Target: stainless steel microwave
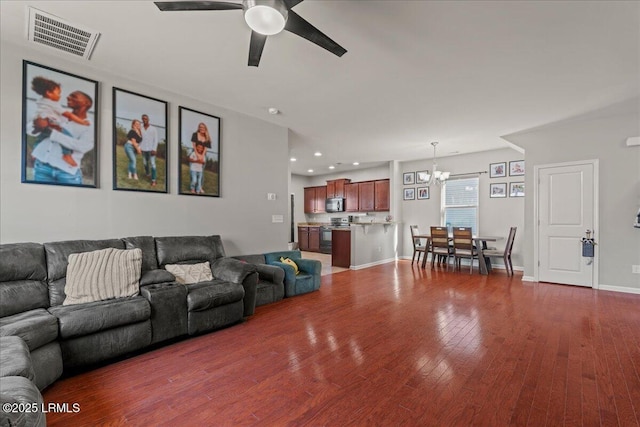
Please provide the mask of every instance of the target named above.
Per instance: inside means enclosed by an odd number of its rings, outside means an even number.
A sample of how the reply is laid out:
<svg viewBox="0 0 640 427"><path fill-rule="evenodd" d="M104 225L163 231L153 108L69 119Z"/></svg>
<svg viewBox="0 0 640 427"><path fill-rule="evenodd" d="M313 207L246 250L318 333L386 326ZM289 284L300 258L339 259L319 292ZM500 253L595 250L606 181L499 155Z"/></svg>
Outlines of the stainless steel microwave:
<svg viewBox="0 0 640 427"><path fill-rule="evenodd" d="M335 212L344 212L344 198L328 198L326 199L325 208L326 212L332 213Z"/></svg>

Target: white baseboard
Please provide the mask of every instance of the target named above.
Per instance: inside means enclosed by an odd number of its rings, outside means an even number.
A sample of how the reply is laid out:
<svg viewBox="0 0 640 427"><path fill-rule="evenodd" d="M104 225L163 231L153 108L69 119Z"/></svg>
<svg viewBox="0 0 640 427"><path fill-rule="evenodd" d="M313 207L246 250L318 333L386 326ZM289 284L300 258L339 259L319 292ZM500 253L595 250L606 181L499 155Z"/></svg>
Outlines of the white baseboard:
<svg viewBox="0 0 640 427"><path fill-rule="evenodd" d="M523 281L530 282L534 282L536 281L534 277L532 276L523 276L521 280Z"/></svg>
<svg viewBox="0 0 640 427"><path fill-rule="evenodd" d="M351 270L358 270L367 268L372 267L378 265L385 264L391 262L395 262L397 258L393 257L395 258L391 258L370 263L365 264L357 265L356 266L352 265L350 267Z"/></svg>
<svg viewBox="0 0 640 427"><path fill-rule="evenodd" d="M600 290L626 293L635 294L640 294L640 289L638 288L634 288L618 286L606 285L600 284L598 288L598 290Z"/></svg>

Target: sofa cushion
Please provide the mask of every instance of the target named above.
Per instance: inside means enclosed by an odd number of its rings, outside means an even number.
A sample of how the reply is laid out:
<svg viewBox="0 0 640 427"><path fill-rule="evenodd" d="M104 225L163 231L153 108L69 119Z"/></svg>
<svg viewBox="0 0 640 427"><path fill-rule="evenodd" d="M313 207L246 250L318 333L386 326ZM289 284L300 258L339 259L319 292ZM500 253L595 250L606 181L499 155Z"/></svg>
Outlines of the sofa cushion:
<svg viewBox="0 0 640 427"><path fill-rule="evenodd" d="M166 283L175 281L175 276L169 272L163 269L155 269L153 270L143 271L142 275L140 279L140 286L144 286L156 284Z"/></svg>
<svg viewBox="0 0 640 427"><path fill-rule="evenodd" d="M20 337L14 336L4 336L0 338L0 377L13 376L21 376L33 381L35 376L29 350L27 345Z"/></svg>
<svg viewBox="0 0 640 427"><path fill-rule="evenodd" d="M138 248L142 250L142 271L143 273L148 271L158 269L157 256L156 257L155 239L151 236L138 236L134 237L127 237L122 239L125 245L126 249L133 249Z"/></svg>
<svg viewBox="0 0 640 427"><path fill-rule="evenodd" d="M41 244L31 243L21 243L17 244L6 244L0 245L0 317L3 317L38 308L47 308L49 304L49 297L46 281L47 275L44 249Z"/></svg>
<svg viewBox="0 0 640 427"><path fill-rule="evenodd" d="M32 351L58 338L58 326L57 319L44 309L36 309L6 317L0 318L0 336L18 336L23 339L31 351Z"/></svg>
<svg viewBox="0 0 640 427"><path fill-rule="evenodd" d="M187 305L188 311L201 311L236 302L242 300L244 296L244 289L242 285L219 280L211 280L213 281L204 282L188 285Z"/></svg>
<svg viewBox="0 0 640 427"><path fill-rule="evenodd" d="M225 256L224 248L220 236L215 235L213 236L186 236L164 237L156 237L156 250L158 259L159 267L169 264L194 263L208 261L212 264L217 259Z"/></svg>
<svg viewBox="0 0 640 427"><path fill-rule="evenodd" d="M181 284L193 284L201 282L210 281L213 279L209 262L193 264L169 264L165 265L165 269L173 275L174 275L177 282Z"/></svg>
<svg viewBox="0 0 640 427"><path fill-rule="evenodd" d="M70 254L88 252L108 248L125 249L124 242L119 239L110 239L106 240L82 240L51 242L44 244L46 257L50 305L53 306L62 304L65 298L64 289L66 281L66 272L68 264L68 257Z"/></svg>
<svg viewBox="0 0 640 427"><path fill-rule="evenodd" d="M134 297L123 298L73 305L54 306L49 309L50 313L58 319L61 339L67 339L83 336L121 326L144 321L150 319L150 307L148 301L139 295Z"/></svg>
<svg viewBox="0 0 640 427"><path fill-rule="evenodd" d="M235 256L231 257L233 258L253 264L265 264L265 258L263 254L252 254L250 255L245 255Z"/></svg>
<svg viewBox="0 0 640 427"><path fill-rule="evenodd" d="M142 260L142 251L139 249L121 250L113 248L108 248L95 251L69 255L69 264L67 270L67 276L64 290L66 297L62 305L77 304L138 295Z"/></svg>

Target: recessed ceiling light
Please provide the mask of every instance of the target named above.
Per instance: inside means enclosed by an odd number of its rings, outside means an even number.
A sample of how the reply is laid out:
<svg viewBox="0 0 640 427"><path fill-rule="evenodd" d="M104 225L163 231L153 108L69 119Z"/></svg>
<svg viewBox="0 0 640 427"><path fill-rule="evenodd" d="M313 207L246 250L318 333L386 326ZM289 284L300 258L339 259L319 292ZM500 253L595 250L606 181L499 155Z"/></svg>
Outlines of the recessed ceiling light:
<svg viewBox="0 0 640 427"><path fill-rule="evenodd" d="M322 153L320 152L316 152L315 151L314 156L318 157L322 156Z"/></svg>
<svg viewBox="0 0 640 427"><path fill-rule="evenodd" d="M292 162L294 162L298 160L294 157L291 157L290 160Z"/></svg>
<svg viewBox="0 0 640 427"><path fill-rule="evenodd" d="M277 108L271 107L269 108L268 109L268 113L272 115L276 115L280 112L279 111Z"/></svg>
<svg viewBox="0 0 640 427"><path fill-rule="evenodd" d="M331 169L335 169L335 166L331 165L327 168Z"/></svg>
<svg viewBox="0 0 640 427"><path fill-rule="evenodd" d="M308 169L309 174L310 173L313 173L315 171L312 169Z"/></svg>
<svg viewBox="0 0 640 427"><path fill-rule="evenodd" d="M361 163L357 162L353 162L354 167L355 166L357 166Z"/></svg>

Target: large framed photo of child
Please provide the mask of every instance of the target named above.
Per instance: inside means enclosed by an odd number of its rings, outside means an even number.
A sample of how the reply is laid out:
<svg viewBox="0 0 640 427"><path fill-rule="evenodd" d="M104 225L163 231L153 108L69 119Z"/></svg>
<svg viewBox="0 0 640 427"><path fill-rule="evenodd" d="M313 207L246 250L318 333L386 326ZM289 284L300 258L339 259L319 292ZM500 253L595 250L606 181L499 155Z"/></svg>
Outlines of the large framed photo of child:
<svg viewBox="0 0 640 427"><path fill-rule="evenodd" d="M179 194L220 197L220 118L184 107L179 107Z"/></svg>
<svg viewBox="0 0 640 427"><path fill-rule="evenodd" d="M168 125L167 115L168 102L114 87L113 92L113 189L118 190L168 193L167 163Z"/></svg>
<svg viewBox="0 0 640 427"><path fill-rule="evenodd" d="M24 60L23 66L22 109L22 151L21 182L43 184L97 188L98 166L97 158L98 124L98 82L82 77Z"/></svg>

